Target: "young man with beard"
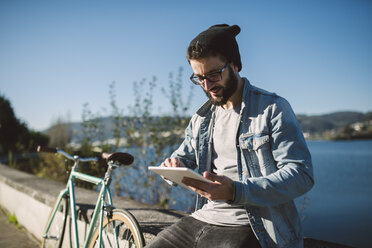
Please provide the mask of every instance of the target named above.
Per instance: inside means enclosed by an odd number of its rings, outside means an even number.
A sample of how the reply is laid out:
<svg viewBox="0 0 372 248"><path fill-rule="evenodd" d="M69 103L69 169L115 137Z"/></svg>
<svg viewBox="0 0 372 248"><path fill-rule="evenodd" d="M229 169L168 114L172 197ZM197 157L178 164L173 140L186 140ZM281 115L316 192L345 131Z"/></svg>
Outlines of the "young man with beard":
<svg viewBox="0 0 372 248"><path fill-rule="evenodd" d="M242 68L238 46L235 37L241 30L237 25L231 26L225 24L213 26L201 33L191 41L187 51L187 58L194 72L190 78L193 83L201 86L209 99L194 115L185 131L185 139L179 148L159 166L172 167L180 167L185 166L197 170L213 183L207 183L185 177L182 181L198 194L195 212L161 232L148 247L303 247L303 239L300 220L293 199L307 192L313 185L313 177L311 157L295 115L287 101L278 95L265 91L254 86L245 78L240 77L239 73Z"/></svg>

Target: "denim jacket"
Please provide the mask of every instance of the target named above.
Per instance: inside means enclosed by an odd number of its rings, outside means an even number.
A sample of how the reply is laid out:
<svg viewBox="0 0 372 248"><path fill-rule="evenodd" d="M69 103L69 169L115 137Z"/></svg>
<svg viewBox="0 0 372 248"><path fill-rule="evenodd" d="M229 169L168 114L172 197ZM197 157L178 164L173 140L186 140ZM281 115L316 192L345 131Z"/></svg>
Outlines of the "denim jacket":
<svg viewBox="0 0 372 248"><path fill-rule="evenodd" d="M303 238L300 220L293 199L309 191L314 184L311 157L301 130L291 107L285 99L277 95L252 86L246 78L245 82L238 131L236 136L237 160L239 181L235 181L235 198L232 204L241 204L245 206L251 226L262 247L303 247ZM194 115L185 131L185 138L182 145L171 155L180 159L186 167L197 169L201 173L205 171L211 171L211 163L215 107L208 101ZM196 205L196 209L200 209L207 200L202 197L198 196Z"/></svg>

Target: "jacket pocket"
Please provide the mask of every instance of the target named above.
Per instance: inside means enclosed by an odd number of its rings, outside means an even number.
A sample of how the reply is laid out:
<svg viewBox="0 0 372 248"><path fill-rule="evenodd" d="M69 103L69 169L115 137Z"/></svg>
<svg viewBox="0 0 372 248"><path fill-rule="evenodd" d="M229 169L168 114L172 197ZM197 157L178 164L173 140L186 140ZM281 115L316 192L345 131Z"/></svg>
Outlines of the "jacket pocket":
<svg viewBox="0 0 372 248"><path fill-rule="evenodd" d="M265 134L254 134L246 133L239 136L239 144L244 156L247 161L247 165L253 168L249 168L253 176L264 176L272 173L277 170L275 161L272 154L269 135Z"/></svg>
<svg viewBox="0 0 372 248"><path fill-rule="evenodd" d="M241 135L240 134L239 141L240 147L243 149L247 149L251 151L253 150L257 150L262 146L268 143L269 143L270 139L269 140L269 135L261 134L257 135L257 134L246 133Z"/></svg>

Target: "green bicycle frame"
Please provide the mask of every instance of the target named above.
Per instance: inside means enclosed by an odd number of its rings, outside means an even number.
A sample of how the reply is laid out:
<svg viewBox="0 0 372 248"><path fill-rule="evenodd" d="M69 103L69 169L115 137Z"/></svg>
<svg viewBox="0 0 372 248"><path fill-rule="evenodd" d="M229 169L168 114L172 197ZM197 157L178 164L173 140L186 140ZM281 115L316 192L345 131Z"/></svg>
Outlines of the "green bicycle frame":
<svg viewBox="0 0 372 248"><path fill-rule="evenodd" d="M48 233L50 226L54 218L58 208L63 198L69 196L69 202L72 220L73 235L74 247L79 248L79 239L77 223L76 205L75 196L75 189L74 180L77 179L91 183L97 185L102 185L93 214L88 232L83 245L84 248L88 247L90 241L99 216L99 227L100 232L99 237L99 247L101 247L102 231L103 217L104 215L105 199L107 195L109 205L112 205L112 198L111 194L110 189L107 184L105 178L100 178L81 173L76 171L77 163L75 163L71 171L68 181L66 189L62 190L59 195L57 199L57 203L55 208L52 213L52 217L51 217L46 229L45 235Z"/></svg>

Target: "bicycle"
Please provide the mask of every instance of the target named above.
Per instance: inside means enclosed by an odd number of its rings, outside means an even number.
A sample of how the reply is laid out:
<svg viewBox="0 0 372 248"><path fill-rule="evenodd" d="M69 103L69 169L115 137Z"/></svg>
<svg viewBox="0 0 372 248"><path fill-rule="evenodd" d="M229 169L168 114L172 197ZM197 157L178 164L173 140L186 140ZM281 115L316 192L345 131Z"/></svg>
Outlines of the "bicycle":
<svg viewBox="0 0 372 248"><path fill-rule="evenodd" d="M79 237L77 225L77 216L75 196L75 185L74 180L77 179L101 186L96 204L91 219L88 232L84 240L83 248L104 247L135 247L139 248L144 247L145 243L144 238L136 218L128 211L121 209L116 209L113 205L111 193L109 188L113 170L121 165L130 165L134 158L130 154L118 152L110 154L101 154L109 166L103 179L79 172L78 169L79 162L96 162L99 160L93 157L89 158L81 158L77 155L73 156L58 148L38 147L37 149L38 152L46 152L60 154L69 159L74 161L65 189L60 192L50 213L42 240L42 247L62 247L65 233L67 219L69 215L68 212L71 212L70 217L73 233L73 244L75 248L79 248Z"/></svg>

